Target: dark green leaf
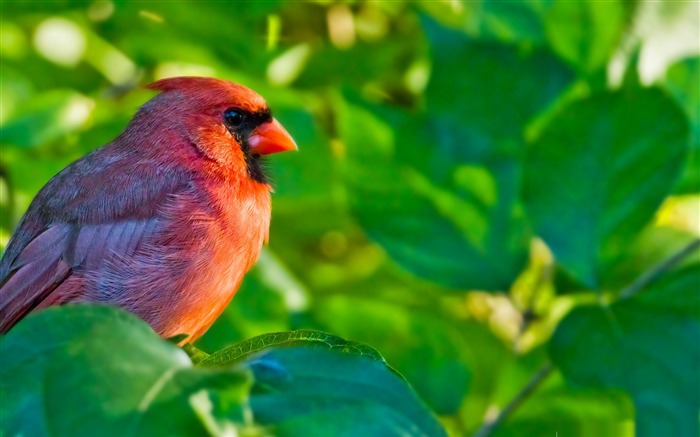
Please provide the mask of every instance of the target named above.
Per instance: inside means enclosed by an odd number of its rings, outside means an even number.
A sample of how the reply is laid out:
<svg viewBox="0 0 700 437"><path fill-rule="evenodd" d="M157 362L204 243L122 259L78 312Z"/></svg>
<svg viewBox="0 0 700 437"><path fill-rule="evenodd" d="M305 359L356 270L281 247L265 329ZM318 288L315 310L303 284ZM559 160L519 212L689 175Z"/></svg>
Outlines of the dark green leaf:
<svg viewBox="0 0 700 437"><path fill-rule="evenodd" d="M517 174L517 164L507 159L494 159L491 164L501 179L495 178L489 168L472 158L490 145L488 139L460 129L447 123L410 115L399 110L375 112L362 107L346 104L340 115L340 131L348 147L345 173L349 186L351 207L369 236L383 246L397 263L417 275L454 288L479 288L494 290L507 288L524 263L528 236L515 203L513 183Z"/></svg>
<svg viewBox="0 0 700 437"><path fill-rule="evenodd" d="M426 29L433 46L433 72L427 91L427 116L397 110L370 108L365 105L346 104L339 113L339 130L347 146L348 161L345 173L351 189L351 205L369 236L382 245L397 262L415 274L452 287L494 290L507 288L524 263L529 236L517 201L520 168L519 158L525 125L555 100L571 79L571 73L550 55L541 52L522 54L509 47L470 41L465 35L439 28L434 22L426 21ZM513 70L519 71L519 81L512 80ZM546 87L534 83L544 79Z"/></svg>
<svg viewBox="0 0 700 437"><path fill-rule="evenodd" d="M541 135L530 147L526 165L524 191L527 212L536 232L553 251L557 261L588 286L594 287L599 283L600 276L648 221L672 188L679 174L688 143L688 127L684 115L671 99L657 89L629 89L618 92L601 94L570 105L552 119Z"/></svg>
<svg viewBox="0 0 700 437"><path fill-rule="evenodd" d="M498 151L508 156L519 156L525 127L532 119L550 106L562 93L574 78L571 70L549 52L542 50L519 50L515 47L489 42L471 40L464 34L437 26L434 22L425 20L425 29L431 45L433 63L431 76L426 93L427 104L429 114L448 118L458 125L467 126L485 136L494 144L489 144L491 154L496 155Z"/></svg>
<svg viewBox="0 0 700 437"><path fill-rule="evenodd" d="M643 437L667 435L684 436L698 436L698 412L700 408L700 372L700 295L697 291L700 280L700 268L694 266L676 273L632 298L618 302L608 307L589 306L576 308L562 321L553 338L550 351L553 360L570 382L587 387L611 387L627 390L633 398L636 410L636 436Z"/></svg>
<svg viewBox="0 0 700 437"><path fill-rule="evenodd" d="M691 123L692 128L691 147L679 185L676 190L683 193L697 193L700 189L700 79L700 57L695 57L685 59L675 64L668 70L664 84L684 109Z"/></svg>
<svg viewBox="0 0 700 437"><path fill-rule="evenodd" d="M411 384L426 402L439 414L455 414L468 390L472 375L467 363L471 362L477 347L484 354L488 354L488 349L499 345L488 344L488 340L497 343L495 339L489 337L472 324L464 324L456 330L449 322L427 311L409 310L396 305L348 296L336 296L319 301L313 316L323 327L344 336L371 344L380 349L383 355Z"/></svg>
<svg viewBox="0 0 700 437"><path fill-rule="evenodd" d="M202 365L217 366L245 361L245 365L251 369L255 378L250 401L256 423L271 427L277 436L355 436L359 435L404 436L445 436L444 432L437 421L409 387L403 378L390 368L375 350L362 344L351 342L319 331L294 331L260 336L211 355Z"/></svg>
<svg viewBox="0 0 700 437"><path fill-rule="evenodd" d="M524 46L548 47L558 55L583 72L592 72L604 68L618 46L634 7L620 0L609 1L601 3L535 0L505 1L474 0L460 3L455 7L453 3L426 1L421 3L422 8L440 21L463 30L476 39L511 42Z"/></svg>
<svg viewBox="0 0 700 437"><path fill-rule="evenodd" d="M214 388L231 403L240 405L247 393L249 376L240 370L220 369L194 369L187 355L175 346L159 338L146 323L116 308L81 305L50 308L26 319L0 340L2 363L0 370L0 393L3 400L0 410L0 426L7 435L23 435L92 436L98 430L104 436L147 435L183 436L204 433L205 429L192 397L195 393Z"/></svg>

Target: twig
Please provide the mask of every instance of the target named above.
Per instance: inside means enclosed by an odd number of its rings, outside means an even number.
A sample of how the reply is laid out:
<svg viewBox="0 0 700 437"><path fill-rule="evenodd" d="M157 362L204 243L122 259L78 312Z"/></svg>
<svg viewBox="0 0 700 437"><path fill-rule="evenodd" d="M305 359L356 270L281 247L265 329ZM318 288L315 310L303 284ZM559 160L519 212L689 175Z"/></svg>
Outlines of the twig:
<svg viewBox="0 0 700 437"><path fill-rule="evenodd" d="M472 437L486 437L490 435L496 427L497 427L509 416L533 393L552 371L553 367L551 363L547 363L543 367L539 369L527 384L500 412L497 416L492 419L485 421L482 425Z"/></svg>
<svg viewBox="0 0 700 437"><path fill-rule="evenodd" d="M550 363L548 363L539 369L528 383L494 418L486 420L472 437L487 437L523 403L539 386L552 371L554 366ZM628 298L636 294L668 270L677 264L684 258L700 247L700 239L695 239L670 257L660 262L648 270L627 286L619 294L620 299Z"/></svg>
<svg viewBox="0 0 700 437"><path fill-rule="evenodd" d="M620 299L628 298L636 294L662 274L678 263L696 249L700 247L700 239L694 239L694 240L670 257L660 262L640 276L634 281L623 289L619 294Z"/></svg>

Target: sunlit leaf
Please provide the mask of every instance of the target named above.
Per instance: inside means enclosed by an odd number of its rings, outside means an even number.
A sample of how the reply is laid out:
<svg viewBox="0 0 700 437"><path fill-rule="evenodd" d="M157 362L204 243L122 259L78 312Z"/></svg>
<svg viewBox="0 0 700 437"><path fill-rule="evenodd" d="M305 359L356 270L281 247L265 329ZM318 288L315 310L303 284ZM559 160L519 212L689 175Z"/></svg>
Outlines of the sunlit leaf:
<svg viewBox="0 0 700 437"><path fill-rule="evenodd" d="M383 361L382 357L372 348L359 343L353 343L327 333L316 331L301 330L284 332L264 334L223 349L211 355L200 364L204 366L222 366L241 362L253 355L268 349L279 347L289 347L302 345L311 348L316 347L333 350L338 350L345 353L367 356L371 360Z"/></svg>
<svg viewBox="0 0 700 437"><path fill-rule="evenodd" d="M620 0L603 2L567 1L553 1L545 9L542 22L546 32L548 42L557 54L582 70L592 72L604 68L622 39L631 7Z"/></svg>

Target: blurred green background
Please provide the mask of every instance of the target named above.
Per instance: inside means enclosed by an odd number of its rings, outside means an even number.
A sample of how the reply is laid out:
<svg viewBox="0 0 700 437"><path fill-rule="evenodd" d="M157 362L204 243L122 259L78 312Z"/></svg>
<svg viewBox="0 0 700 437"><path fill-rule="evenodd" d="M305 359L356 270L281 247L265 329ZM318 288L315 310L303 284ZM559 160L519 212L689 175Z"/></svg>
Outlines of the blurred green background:
<svg viewBox="0 0 700 437"><path fill-rule="evenodd" d="M275 185L270 243L229 308L196 346L208 352L262 333L304 328L318 329L372 345L407 379L453 435L473 435L508 404L542 366L555 365L540 385L491 436L593 436L658 435L697 436L700 401L700 254L697 249L629 299L620 299L622 290L651 268L699 237L700 215L700 6L697 2L587 1L277 1L132 2L102 1L3 1L0 28L0 137L0 236L3 247L35 193L62 167L120 134L137 108L153 95L140 85L165 77L184 75L213 76L238 82L258 91L299 144L300 152L276 155L269 161Z"/></svg>

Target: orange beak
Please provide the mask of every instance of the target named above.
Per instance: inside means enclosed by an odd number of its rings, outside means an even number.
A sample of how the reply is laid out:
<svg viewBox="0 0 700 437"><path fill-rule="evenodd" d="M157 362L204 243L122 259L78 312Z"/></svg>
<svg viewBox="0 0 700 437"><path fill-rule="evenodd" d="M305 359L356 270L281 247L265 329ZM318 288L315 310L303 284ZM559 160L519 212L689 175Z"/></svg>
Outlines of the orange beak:
<svg viewBox="0 0 700 437"><path fill-rule="evenodd" d="M297 145L291 136L277 120L273 118L270 122L265 123L259 126L253 131L248 140L251 150L254 154L263 155L287 151L298 150Z"/></svg>

